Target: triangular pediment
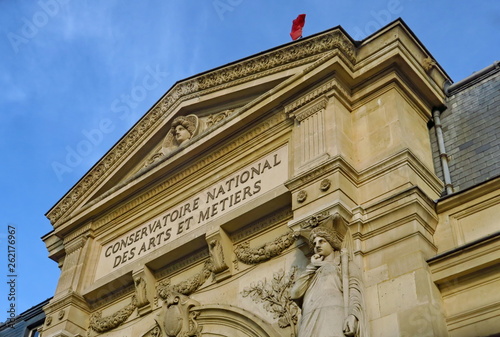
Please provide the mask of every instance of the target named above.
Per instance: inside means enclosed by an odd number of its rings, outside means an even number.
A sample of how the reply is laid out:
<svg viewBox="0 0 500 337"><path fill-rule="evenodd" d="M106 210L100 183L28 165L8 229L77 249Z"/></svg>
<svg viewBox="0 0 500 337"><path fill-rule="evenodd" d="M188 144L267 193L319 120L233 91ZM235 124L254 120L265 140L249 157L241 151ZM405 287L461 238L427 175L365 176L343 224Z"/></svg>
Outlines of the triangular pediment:
<svg viewBox="0 0 500 337"><path fill-rule="evenodd" d="M209 146L221 140L220 131L225 128L236 130L238 123L247 123L261 117L264 110L286 105L290 97L309 90L324 79L332 70L315 73L315 69L324 67L325 60L335 57L350 65L355 64L355 45L339 27L329 31L267 51L176 83L86 175L48 212L47 216L56 228L68 217L82 219L91 217L110 206L105 199L117 191L133 186L137 191L159 178L150 172L161 171L162 167L181 165L181 158L188 153L194 155L204 150L202 146ZM183 124L189 133L188 140L179 142L175 127ZM285 89L289 94L272 97ZM263 110L259 113L251 112L259 109ZM135 190L128 190L128 195ZM199 150L191 150L197 146ZM140 184L135 183L142 179Z"/></svg>

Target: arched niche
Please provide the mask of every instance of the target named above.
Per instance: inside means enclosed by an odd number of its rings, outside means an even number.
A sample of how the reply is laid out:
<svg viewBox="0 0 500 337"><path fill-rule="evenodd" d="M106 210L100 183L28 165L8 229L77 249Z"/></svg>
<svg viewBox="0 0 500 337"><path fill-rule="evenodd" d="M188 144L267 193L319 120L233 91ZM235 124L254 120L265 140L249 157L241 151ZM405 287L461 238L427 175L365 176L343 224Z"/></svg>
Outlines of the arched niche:
<svg viewBox="0 0 500 337"><path fill-rule="evenodd" d="M269 324L253 314L243 309L227 305L216 304L212 305L207 305L194 307L190 310L199 314L195 319L202 328L201 332L203 337L278 337L283 336L277 332Z"/></svg>

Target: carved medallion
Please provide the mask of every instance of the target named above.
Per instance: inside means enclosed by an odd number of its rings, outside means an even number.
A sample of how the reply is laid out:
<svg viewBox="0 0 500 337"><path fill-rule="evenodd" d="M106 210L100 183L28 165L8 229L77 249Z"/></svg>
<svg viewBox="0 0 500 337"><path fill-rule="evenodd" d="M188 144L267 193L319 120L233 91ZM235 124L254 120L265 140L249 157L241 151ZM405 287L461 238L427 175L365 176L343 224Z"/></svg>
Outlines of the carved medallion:
<svg viewBox="0 0 500 337"><path fill-rule="evenodd" d="M297 200L299 203L303 203L307 198L307 192L305 190L301 190L297 195Z"/></svg>
<svg viewBox="0 0 500 337"><path fill-rule="evenodd" d="M320 188L321 191L326 191L330 188L331 184L331 181L329 179L325 179L321 181Z"/></svg>

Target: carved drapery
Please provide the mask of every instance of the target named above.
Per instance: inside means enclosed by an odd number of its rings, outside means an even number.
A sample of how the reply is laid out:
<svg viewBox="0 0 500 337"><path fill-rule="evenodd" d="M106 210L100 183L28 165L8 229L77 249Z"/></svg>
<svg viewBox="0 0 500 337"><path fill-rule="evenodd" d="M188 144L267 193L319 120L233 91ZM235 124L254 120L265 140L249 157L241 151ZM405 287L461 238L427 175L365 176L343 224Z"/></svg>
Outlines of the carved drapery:
<svg viewBox="0 0 500 337"><path fill-rule="evenodd" d="M284 234L272 241L268 242L261 246L256 248L250 248L248 240L241 244L236 247L235 252L237 258L240 262L251 265L252 264L257 264L268 260L278 255L293 244L295 241L295 237L292 232L287 232L289 233Z"/></svg>
<svg viewBox="0 0 500 337"><path fill-rule="evenodd" d="M330 334L337 336L343 335L357 337L366 337L368 333L366 319L361 270L353 260L352 251L353 244L352 237L348 224L339 213L324 217L320 215L311 217L301 229L309 230L307 237L315 253L310 257L310 262L297 278L290 291L291 298L301 305L302 313L298 331L298 337L323 336ZM306 234L301 230L300 235Z"/></svg>

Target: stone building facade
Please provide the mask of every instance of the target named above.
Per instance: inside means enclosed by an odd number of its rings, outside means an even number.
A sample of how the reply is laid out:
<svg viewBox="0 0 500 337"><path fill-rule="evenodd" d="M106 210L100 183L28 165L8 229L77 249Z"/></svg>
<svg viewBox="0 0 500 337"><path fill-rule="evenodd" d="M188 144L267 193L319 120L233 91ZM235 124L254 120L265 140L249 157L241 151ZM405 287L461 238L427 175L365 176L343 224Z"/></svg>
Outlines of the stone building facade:
<svg viewBox="0 0 500 337"><path fill-rule="evenodd" d="M498 209L498 181L491 177L477 189L443 194L452 184L439 177L442 162L436 159L432 125L436 115L451 132L447 120L461 113L459 92L447 97L448 76L404 23L399 19L364 40L355 42L340 26L178 82L138 122L47 214L55 230L43 237L51 258L61 266L61 274L54 297L44 308L48 320L43 328L43 336L157 336L304 336L305 317L313 313L312 333L326 327L357 336L485 336L500 333L500 324L494 321L500 310L494 289L498 289L498 243L493 215ZM327 320L323 307L312 303L338 298L339 317ZM296 286L306 278L305 293Z"/></svg>

